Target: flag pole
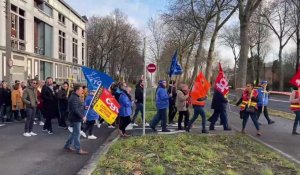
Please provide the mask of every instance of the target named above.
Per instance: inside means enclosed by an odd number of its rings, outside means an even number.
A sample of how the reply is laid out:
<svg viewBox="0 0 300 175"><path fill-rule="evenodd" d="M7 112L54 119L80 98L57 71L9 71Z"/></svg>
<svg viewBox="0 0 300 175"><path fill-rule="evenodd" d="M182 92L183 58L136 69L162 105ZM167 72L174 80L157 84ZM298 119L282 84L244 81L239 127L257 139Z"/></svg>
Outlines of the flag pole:
<svg viewBox="0 0 300 175"><path fill-rule="evenodd" d="M90 104L89 105L86 113L84 117L86 117L89 111L91 106L94 99L97 94L97 93L101 87L101 83L97 88L96 92L93 97Z"/></svg>

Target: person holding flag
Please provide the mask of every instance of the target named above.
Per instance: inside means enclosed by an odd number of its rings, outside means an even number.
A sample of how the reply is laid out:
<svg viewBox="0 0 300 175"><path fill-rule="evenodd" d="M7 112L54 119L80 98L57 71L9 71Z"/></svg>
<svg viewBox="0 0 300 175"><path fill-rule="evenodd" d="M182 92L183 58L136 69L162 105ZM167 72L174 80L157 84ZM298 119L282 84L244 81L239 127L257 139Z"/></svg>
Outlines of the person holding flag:
<svg viewBox="0 0 300 175"><path fill-rule="evenodd" d="M208 131L206 129L206 116L204 108L205 106L205 100L207 99L207 95L210 88L210 84L209 83L205 78L202 73L201 71L194 82L194 85L190 94L191 98L191 102L193 106L194 110L194 114L192 119L190 120L187 128L186 129L187 132L190 132L191 127L198 117L198 115L201 115L202 119L202 133L208 133Z"/></svg>
<svg viewBox="0 0 300 175"><path fill-rule="evenodd" d="M223 71L220 62L219 64L219 73L217 77L215 82L214 91L211 107L211 109L214 109L214 113L212 115L208 120L211 122L210 125L209 129L212 130L214 130L215 123L216 123L220 115L221 122L225 131L230 131L231 129L228 125L228 121L226 109L228 103L227 96L229 92L229 90L228 81L227 81Z"/></svg>
<svg viewBox="0 0 300 175"><path fill-rule="evenodd" d="M249 116L250 116L257 130L257 136L261 136L259 125L257 119L257 109L258 93L256 89L254 89L254 84L252 83L247 83L246 88L243 92L242 97L242 103L240 107L241 109L239 110L243 111L243 114L242 131L240 132L245 133L245 129Z"/></svg>
<svg viewBox="0 0 300 175"><path fill-rule="evenodd" d="M290 81L290 83L296 87L293 91L290 96L290 110L294 112L296 116L294 122L292 133L294 135L300 135L300 133L297 132L297 128L300 123L300 65L296 73Z"/></svg>
<svg viewBox="0 0 300 175"><path fill-rule="evenodd" d="M172 79L172 75L181 75L183 72L181 65L178 62L178 54L177 50L176 50L172 58L171 64L170 66L169 75L170 79L169 84L168 93L170 97L169 100L169 112L168 116L169 118L169 124L174 124L174 122L173 121L177 112L176 103L175 105L176 101L177 92L176 85L176 81L174 80L170 80Z"/></svg>

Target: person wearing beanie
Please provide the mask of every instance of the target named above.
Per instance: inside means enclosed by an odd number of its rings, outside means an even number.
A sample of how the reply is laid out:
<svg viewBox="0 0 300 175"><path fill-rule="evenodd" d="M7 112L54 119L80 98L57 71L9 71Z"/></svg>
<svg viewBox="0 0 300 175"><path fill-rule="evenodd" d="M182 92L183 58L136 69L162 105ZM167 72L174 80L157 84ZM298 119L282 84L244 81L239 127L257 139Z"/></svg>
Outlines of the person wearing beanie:
<svg viewBox="0 0 300 175"><path fill-rule="evenodd" d="M260 86L257 90L258 92L258 100L257 107L258 105L257 117L257 121L258 121L261 114L263 112L266 119L269 125L270 124L276 123L270 119L268 112L268 107L267 109L269 97L269 93L267 89L267 81L262 81L260 84L261 88Z"/></svg>
<svg viewBox="0 0 300 175"><path fill-rule="evenodd" d="M169 132L171 131L167 129L166 119L167 121L167 109L169 106L169 98L170 98L166 89L166 81L164 80L160 80L156 92L156 103L157 113L153 118L150 124L150 126L152 129L152 130L156 131L155 127L159 122L160 120L161 122L162 132Z"/></svg>

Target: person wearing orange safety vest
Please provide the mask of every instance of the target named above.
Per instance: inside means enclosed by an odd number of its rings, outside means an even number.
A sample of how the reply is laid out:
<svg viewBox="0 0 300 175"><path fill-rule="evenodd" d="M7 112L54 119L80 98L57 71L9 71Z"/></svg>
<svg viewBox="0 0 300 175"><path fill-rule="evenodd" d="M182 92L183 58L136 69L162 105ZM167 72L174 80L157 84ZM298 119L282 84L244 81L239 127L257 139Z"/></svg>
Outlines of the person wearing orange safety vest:
<svg viewBox="0 0 300 175"><path fill-rule="evenodd" d="M192 127L192 125L196 120L198 117L198 115L201 115L202 119L202 133L208 133L208 131L206 129L206 116L204 108L205 106L205 101L207 98L207 96L201 98L195 99L194 99L192 95L191 100L191 102L193 106L194 110L194 114L192 119L190 120L188 125L186 129L187 132L189 132L191 127Z"/></svg>
<svg viewBox="0 0 300 175"><path fill-rule="evenodd" d="M295 90L291 93L290 98L290 108L296 115L294 122L292 134L295 135L300 135L298 132L297 134L297 126L299 125L300 121L300 88L297 89L299 90Z"/></svg>
<svg viewBox="0 0 300 175"><path fill-rule="evenodd" d="M245 129L249 116L250 116L257 130L257 135L260 136L261 134L259 129L259 125L257 119L257 110L258 92L254 87L253 83L247 83L246 88L243 92L242 97L242 102L240 106L240 110L243 111L243 116L242 129L242 133L245 133Z"/></svg>

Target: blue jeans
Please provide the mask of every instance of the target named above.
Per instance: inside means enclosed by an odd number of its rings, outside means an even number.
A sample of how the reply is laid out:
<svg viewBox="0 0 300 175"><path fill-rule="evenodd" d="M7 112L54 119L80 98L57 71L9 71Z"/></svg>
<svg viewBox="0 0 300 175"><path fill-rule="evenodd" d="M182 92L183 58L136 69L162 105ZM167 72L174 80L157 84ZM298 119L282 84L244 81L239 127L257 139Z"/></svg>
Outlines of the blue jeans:
<svg viewBox="0 0 300 175"><path fill-rule="evenodd" d="M64 147L65 148L67 149L71 147L72 143L74 143L74 147L78 152L81 148L80 143L80 136L81 126L81 122L74 122L72 123L71 124L72 129L73 127L73 131L69 136Z"/></svg>
<svg viewBox="0 0 300 175"><path fill-rule="evenodd" d="M250 116L257 130L259 130L259 125L257 119L256 112L253 113L251 112L244 111L243 118L243 124L242 122L243 129L245 129L249 116Z"/></svg>
<svg viewBox="0 0 300 175"><path fill-rule="evenodd" d="M28 108L24 109L26 110L26 119L25 126L24 130L26 134L26 132L31 132L33 128L34 119L36 114L36 108Z"/></svg>
<svg viewBox="0 0 300 175"><path fill-rule="evenodd" d="M226 129L228 129L228 121L227 114L226 110L214 110L214 112L209 120L211 122L210 126L213 127L214 127L214 126L217 121L219 117L220 114L221 123L223 124L224 131Z"/></svg>
<svg viewBox="0 0 300 175"><path fill-rule="evenodd" d="M196 120L198 117L198 115L201 115L202 119L202 130L206 130L206 115L204 109L204 107L202 106L193 106L194 110L194 113L193 117L190 121L188 127L190 129L192 125Z"/></svg>
<svg viewBox="0 0 300 175"><path fill-rule="evenodd" d="M159 122L161 119L161 124L162 130L166 130L167 113L167 109L166 108L164 109L158 109L157 113L152 120L150 125L154 128L156 127L156 126Z"/></svg>
<svg viewBox="0 0 300 175"><path fill-rule="evenodd" d="M142 120L144 116L143 111L143 104L141 103L136 103L136 106L135 113L131 122L132 123L134 123L137 116L140 110L142 116Z"/></svg>
<svg viewBox="0 0 300 175"><path fill-rule="evenodd" d="M0 107L0 119L1 117L3 122L6 121L10 121L12 117L12 115L11 106L7 106L3 105Z"/></svg>
<svg viewBox="0 0 300 175"><path fill-rule="evenodd" d="M294 112L296 115L294 122L293 129L293 131L296 131L297 129L297 127L300 123L300 111L294 111Z"/></svg>

